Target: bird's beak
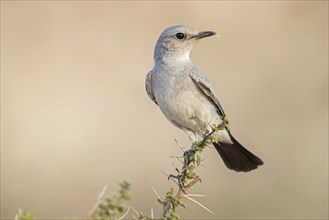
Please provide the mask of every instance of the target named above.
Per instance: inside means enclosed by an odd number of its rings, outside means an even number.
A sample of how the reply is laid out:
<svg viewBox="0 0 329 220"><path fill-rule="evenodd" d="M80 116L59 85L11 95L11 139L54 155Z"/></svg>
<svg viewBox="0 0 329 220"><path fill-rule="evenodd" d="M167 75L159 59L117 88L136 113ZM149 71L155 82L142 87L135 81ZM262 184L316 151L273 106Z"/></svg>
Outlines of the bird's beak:
<svg viewBox="0 0 329 220"><path fill-rule="evenodd" d="M192 38L199 39L211 36L216 35L216 32L210 31L203 31L199 33L198 34L193 36Z"/></svg>

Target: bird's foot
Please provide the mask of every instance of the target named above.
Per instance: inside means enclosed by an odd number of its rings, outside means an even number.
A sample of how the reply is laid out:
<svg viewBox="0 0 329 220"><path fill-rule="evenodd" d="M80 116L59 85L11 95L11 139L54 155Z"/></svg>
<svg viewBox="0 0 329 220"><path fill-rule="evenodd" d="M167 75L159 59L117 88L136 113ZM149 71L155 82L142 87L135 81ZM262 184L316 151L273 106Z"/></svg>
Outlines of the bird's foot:
<svg viewBox="0 0 329 220"><path fill-rule="evenodd" d="M184 171L179 171L176 167L176 171L179 173L176 175L170 174L168 177L168 181L171 178L176 179L180 190L181 191L186 194L184 183L186 173L185 175Z"/></svg>

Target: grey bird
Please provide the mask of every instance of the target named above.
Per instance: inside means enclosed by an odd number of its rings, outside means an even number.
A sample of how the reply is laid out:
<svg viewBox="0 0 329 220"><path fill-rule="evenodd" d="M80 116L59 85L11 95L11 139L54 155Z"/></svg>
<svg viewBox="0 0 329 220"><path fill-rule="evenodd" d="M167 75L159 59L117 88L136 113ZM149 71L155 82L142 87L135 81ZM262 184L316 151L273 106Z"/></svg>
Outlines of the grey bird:
<svg viewBox="0 0 329 220"><path fill-rule="evenodd" d="M212 129L211 125L215 124L218 125L222 124L226 116L212 85L204 74L190 59L189 54L199 40L217 34L212 31L200 31L192 27L184 25L170 26L162 32L157 41L154 52L154 68L146 75L146 90L148 95L158 106L167 119L173 124L184 131L193 143L202 140L206 130ZM213 144L227 167L233 170L247 172L254 169L263 164L262 160L242 146L232 135L229 129L224 129L212 134L219 142Z"/></svg>

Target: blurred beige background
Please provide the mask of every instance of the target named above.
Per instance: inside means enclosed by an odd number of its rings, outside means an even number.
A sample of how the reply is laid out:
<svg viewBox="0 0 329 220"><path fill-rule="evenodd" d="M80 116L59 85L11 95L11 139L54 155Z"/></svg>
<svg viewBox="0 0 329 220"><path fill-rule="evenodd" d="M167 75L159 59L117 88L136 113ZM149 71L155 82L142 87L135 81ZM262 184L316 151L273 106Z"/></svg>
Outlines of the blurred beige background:
<svg viewBox="0 0 329 220"><path fill-rule="evenodd" d="M216 213L211 215L193 203L187 202L188 210L178 210L182 217L192 219L316 219L328 219L328 1L240 1L180 2L44 1L1 1L1 218L13 218L19 208L27 208L39 219L61 219L73 217L84 218L94 203L98 192L108 183L109 193L117 191L120 180L127 179L133 184L133 200L131 204L135 209L149 213L152 207L158 214L160 206L147 182L154 186L159 193L164 193L174 185L159 170L174 174L172 163L180 164L169 156L182 154L174 141L174 137L186 147L189 143L185 134L170 124L157 107L147 96L144 87L145 75L153 66L153 49L160 32L168 26L176 24L187 24L203 30L213 30L220 34L221 38L211 37L200 42L191 55L194 62L205 72L216 89L224 108L230 119L233 132L238 140L264 160L265 165L256 171L246 174L229 171L214 150L210 149L204 153L205 166L199 169L203 182L190 191L208 196L198 200Z"/></svg>

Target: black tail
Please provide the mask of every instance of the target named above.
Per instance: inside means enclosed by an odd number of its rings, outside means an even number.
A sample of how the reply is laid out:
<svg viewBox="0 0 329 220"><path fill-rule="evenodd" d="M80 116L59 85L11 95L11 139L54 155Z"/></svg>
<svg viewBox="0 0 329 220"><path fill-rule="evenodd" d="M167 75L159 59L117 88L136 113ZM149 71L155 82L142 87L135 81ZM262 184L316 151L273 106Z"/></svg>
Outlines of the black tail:
<svg viewBox="0 0 329 220"><path fill-rule="evenodd" d="M256 169L259 165L263 165L263 161L245 148L231 135L230 135L233 142L233 144L215 143L214 144L215 147L218 152L223 160L225 164L228 168L236 171L240 171L247 172Z"/></svg>

